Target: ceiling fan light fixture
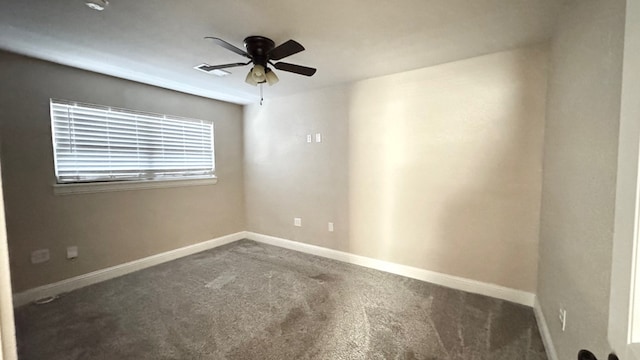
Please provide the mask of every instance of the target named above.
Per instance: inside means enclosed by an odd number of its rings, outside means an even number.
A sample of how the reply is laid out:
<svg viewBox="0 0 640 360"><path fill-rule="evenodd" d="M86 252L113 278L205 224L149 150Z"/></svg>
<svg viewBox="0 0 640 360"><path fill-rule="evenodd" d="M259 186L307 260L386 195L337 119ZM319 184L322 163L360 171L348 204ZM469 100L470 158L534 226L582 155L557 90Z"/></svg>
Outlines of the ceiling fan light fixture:
<svg viewBox="0 0 640 360"><path fill-rule="evenodd" d="M267 83L271 86L279 82L279 79L275 73L275 72L268 68L266 69L266 73L265 75Z"/></svg>
<svg viewBox="0 0 640 360"><path fill-rule="evenodd" d="M266 71L264 66L259 64L256 64L251 71L252 76L254 81L257 83L263 83L267 81L266 76Z"/></svg>
<svg viewBox="0 0 640 360"><path fill-rule="evenodd" d="M248 73L245 80L246 83L251 85L256 86L258 85L258 82L255 81L253 77L253 69L248 72Z"/></svg>

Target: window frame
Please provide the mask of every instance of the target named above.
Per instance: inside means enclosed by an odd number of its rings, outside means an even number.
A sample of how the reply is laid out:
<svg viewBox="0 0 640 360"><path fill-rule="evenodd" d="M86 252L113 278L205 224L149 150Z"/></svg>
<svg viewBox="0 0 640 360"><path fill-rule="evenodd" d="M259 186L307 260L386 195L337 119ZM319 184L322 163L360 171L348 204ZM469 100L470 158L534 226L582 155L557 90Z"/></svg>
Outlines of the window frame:
<svg viewBox="0 0 640 360"><path fill-rule="evenodd" d="M177 116L110 106L55 98L49 98L49 104L50 118L51 124L50 128L51 132L54 172L53 190L56 195L118 191L175 187L209 185L217 183L215 152L215 125L214 121ZM54 104L67 104L75 106L84 106L93 109L122 112L128 115L134 115L150 116L160 119L206 123L211 124L211 174L204 176L193 175L189 176L161 176L153 178L131 178L98 179L94 180L59 182L58 152L56 142L56 136L54 110Z"/></svg>

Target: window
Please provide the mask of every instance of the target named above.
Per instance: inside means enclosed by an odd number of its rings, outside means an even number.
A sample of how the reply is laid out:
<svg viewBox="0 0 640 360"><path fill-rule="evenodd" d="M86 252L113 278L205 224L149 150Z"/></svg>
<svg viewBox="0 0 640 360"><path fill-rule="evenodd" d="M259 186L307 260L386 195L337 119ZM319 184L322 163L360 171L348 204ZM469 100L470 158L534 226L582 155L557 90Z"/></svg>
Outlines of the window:
<svg viewBox="0 0 640 360"><path fill-rule="evenodd" d="M209 121L190 119L158 114L52 99L50 104L55 167L55 173L58 184L144 180L205 179L214 179L214 156L213 123Z"/></svg>

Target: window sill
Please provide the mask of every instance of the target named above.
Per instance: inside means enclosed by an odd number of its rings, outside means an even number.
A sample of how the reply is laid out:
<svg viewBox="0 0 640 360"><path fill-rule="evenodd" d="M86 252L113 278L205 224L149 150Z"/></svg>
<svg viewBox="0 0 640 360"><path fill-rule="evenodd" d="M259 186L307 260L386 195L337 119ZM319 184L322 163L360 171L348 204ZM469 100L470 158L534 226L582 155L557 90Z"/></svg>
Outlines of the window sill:
<svg viewBox="0 0 640 360"><path fill-rule="evenodd" d="M217 183L217 177L204 179L187 179L165 180L130 181L94 183L55 184L53 185L54 195L64 195L81 194L120 191L124 191L163 188L177 187L196 186L209 185Z"/></svg>

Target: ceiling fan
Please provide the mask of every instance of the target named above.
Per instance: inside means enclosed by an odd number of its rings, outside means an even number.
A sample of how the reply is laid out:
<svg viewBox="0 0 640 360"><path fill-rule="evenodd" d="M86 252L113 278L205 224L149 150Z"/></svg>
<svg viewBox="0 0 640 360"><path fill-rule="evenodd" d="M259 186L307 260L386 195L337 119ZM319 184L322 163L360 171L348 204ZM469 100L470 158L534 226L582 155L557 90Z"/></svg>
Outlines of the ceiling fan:
<svg viewBox="0 0 640 360"><path fill-rule="evenodd" d="M200 67L203 70L208 72L218 69L222 69L243 66L254 64L246 77L245 82L254 86L265 83L272 85L278 82L279 80L275 73L269 66L270 65L279 70L290 72L306 76L313 76L317 69L309 67L283 62L273 62L303 51L305 48L300 44L293 40L289 40L276 47L274 41L268 38L261 36L250 36L244 39L244 45L246 51L239 48L219 38L213 37L205 37L205 39L210 39L216 44L224 48L249 59L247 63L242 62L218 65L208 65Z"/></svg>

